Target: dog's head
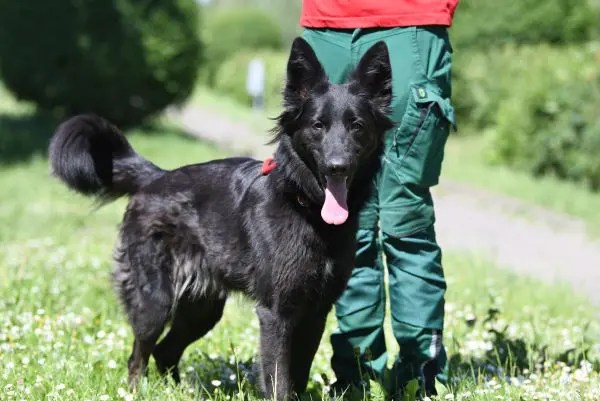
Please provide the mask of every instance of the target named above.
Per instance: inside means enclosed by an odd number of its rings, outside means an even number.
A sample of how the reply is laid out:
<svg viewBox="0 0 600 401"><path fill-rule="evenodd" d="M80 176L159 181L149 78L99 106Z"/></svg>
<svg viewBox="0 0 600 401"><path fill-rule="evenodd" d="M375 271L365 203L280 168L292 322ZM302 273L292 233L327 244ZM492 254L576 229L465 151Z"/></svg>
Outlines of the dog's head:
<svg viewBox="0 0 600 401"><path fill-rule="evenodd" d="M378 42L368 50L344 84L334 84L330 83L312 48L305 40L298 38L293 43L287 67L287 77L284 93L284 111L279 118L276 140L289 141L294 150L314 175L325 194L321 214L324 221L329 224L343 224L348 217L347 192L360 166L374 156L382 141L384 132L392 127L392 122L388 117L392 95L392 84L391 69L387 46L382 42Z"/></svg>

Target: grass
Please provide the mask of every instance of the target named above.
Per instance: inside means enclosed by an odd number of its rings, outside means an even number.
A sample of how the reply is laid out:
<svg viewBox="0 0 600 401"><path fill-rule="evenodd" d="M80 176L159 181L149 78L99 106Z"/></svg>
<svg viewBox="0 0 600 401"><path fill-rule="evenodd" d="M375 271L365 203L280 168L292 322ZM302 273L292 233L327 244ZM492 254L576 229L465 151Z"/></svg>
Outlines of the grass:
<svg viewBox="0 0 600 401"><path fill-rule="evenodd" d="M550 177L537 177L499 165L491 165L486 161L485 140L482 135L464 135L451 135L446 148L442 178L463 183L518 199L545 208L580 219L585 223L591 235L600 236L600 193L594 193L580 185ZM200 87L194 96L193 102L199 106L206 107L247 122L257 133L263 134L274 124L268 117L277 116L278 110L269 110L265 113L256 113L228 98Z"/></svg>
<svg viewBox="0 0 600 401"><path fill-rule="evenodd" d="M130 393L126 384L126 363L130 350L132 335L110 284L111 252L125 204L122 200L95 210L92 201L71 192L49 176L44 152L40 150L10 161L0 160L0 343L0 400L13 400L239 400L256 399L251 366L255 361L258 325L250 302L234 296L228 303L223 320L211 333L188 349L181 363L183 383L179 386L160 380L152 363L149 376L135 393ZM480 257L457 254L444 254L449 286L445 338L451 358L452 377L450 390L441 395L439 399L497 400L600 400L600 326L594 308L565 288L547 285L497 269ZM128 135L134 147L144 156L167 168L220 156L223 152L180 135L172 126L159 124ZM333 376L329 366L331 350L325 336L313 365L309 395L320 400ZM27 112L16 113L43 132L53 131L45 120ZM329 334L335 322L331 315L328 327ZM0 138L10 134L2 131Z"/></svg>

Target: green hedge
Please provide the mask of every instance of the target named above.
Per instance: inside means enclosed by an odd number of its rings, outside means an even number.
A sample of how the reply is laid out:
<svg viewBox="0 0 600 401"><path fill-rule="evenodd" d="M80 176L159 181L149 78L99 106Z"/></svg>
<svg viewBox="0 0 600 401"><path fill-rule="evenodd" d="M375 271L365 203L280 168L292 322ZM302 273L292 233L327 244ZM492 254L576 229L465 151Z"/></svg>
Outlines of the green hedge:
<svg viewBox="0 0 600 401"><path fill-rule="evenodd" d="M564 179L581 182L596 190L600 189L600 115L599 108L600 102L600 44L594 43L582 46L570 47L537 46L501 47L487 54L464 52L457 61L453 97L462 126L471 126L466 131L486 132L490 141L488 150L492 160L526 170L536 175L551 174Z"/></svg>
<svg viewBox="0 0 600 401"><path fill-rule="evenodd" d="M205 61L206 75L206 80L209 85L213 86L217 71L222 63L241 51L255 51L260 49L277 50L282 49L282 33L276 21L268 14L262 10L251 8L240 8L236 9L216 10L214 15L207 15L206 24L203 34L203 38L206 45Z"/></svg>
<svg viewBox="0 0 600 401"><path fill-rule="evenodd" d="M0 77L8 88L20 99L33 101L42 109L53 111L60 116L83 112L96 112L121 125L135 124L175 102L182 102L192 91L198 71L201 48L198 31L198 7L193 0L175 0L164 2L149 0L95 0L85 1L59 0L30 0L24 1L0 0L0 54Z"/></svg>
<svg viewBox="0 0 600 401"><path fill-rule="evenodd" d="M268 51L260 51L256 52L244 51L235 55L223 63L220 67L217 72L214 86L217 91L235 99L240 103L248 106L252 104L252 100L246 90L246 84L248 65L251 60L255 58L261 59L264 63L265 67L265 92L264 96L265 106L268 110L280 107L282 99L281 95L285 78L286 66L288 57L288 53Z"/></svg>
<svg viewBox="0 0 600 401"><path fill-rule="evenodd" d="M491 150L495 159L527 170L535 174L551 174L561 178L585 183L594 190L600 190L600 45L581 49L553 49L544 47L518 50L522 62L512 71L506 71L514 78L510 89L499 105Z"/></svg>
<svg viewBox="0 0 600 401"><path fill-rule="evenodd" d="M511 85L510 81L511 77L501 69L511 67L503 54L506 50L498 47L493 54L476 51L464 51L453 58L452 90L453 94L452 99L459 123L463 125L467 124L478 130L483 129L495 123L496 115L500 100L506 96L505 92L510 90Z"/></svg>
<svg viewBox="0 0 600 401"><path fill-rule="evenodd" d="M598 12L598 2L593 0L461 0L455 15L455 19L452 31L452 39L455 46L460 50L468 48L475 48L490 50L495 46L508 43L524 44L531 43L571 43L584 42L598 34L600 16Z"/></svg>

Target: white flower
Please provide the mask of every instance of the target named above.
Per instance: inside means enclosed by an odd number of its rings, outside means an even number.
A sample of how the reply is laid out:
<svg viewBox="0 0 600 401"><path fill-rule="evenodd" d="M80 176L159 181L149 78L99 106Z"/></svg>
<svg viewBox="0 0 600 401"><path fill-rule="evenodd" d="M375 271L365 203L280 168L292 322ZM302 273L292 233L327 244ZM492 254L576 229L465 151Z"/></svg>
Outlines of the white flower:
<svg viewBox="0 0 600 401"><path fill-rule="evenodd" d="M117 363L113 360L112 359L108 361L107 367L110 369L116 369L117 367Z"/></svg>
<svg viewBox="0 0 600 401"><path fill-rule="evenodd" d="M117 393L119 396L120 397L126 401L133 401L133 395L128 393L125 389L121 388L118 388Z"/></svg>
<svg viewBox="0 0 600 401"><path fill-rule="evenodd" d="M574 379L580 382L586 382L589 380L588 377L588 372L584 369L577 369L574 373Z"/></svg>
<svg viewBox="0 0 600 401"><path fill-rule="evenodd" d="M56 390L62 390L66 387L65 384L61 383L60 383L56 386Z"/></svg>
<svg viewBox="0 0 600 401"><path fill-rule="evenodd" d="M590 362L586 360L582 360L580 364L582 370L586 371L588 373L592 371L593 366Z"/></svg>
<svg viewBox="0 0 600 401"><path fill-rule="evenodd" d="M110 396L105 394L103 396L102 394L99 398L100 401L108 401L110 400Z"/></svg>
<svg viewBox="0 0 600 401"><path fill-rule="evenodd" d="M214 387L219 387L221 385L221 381L214 379L216 380L212 380L211 383Z"/></svg>

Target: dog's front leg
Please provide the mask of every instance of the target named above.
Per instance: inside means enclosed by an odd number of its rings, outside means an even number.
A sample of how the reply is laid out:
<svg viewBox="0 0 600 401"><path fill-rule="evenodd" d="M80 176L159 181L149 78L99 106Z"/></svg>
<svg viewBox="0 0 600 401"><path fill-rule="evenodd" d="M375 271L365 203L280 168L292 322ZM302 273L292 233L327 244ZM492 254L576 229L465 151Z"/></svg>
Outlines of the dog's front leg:
<svg viewBox="0 0 600 401"><path fill-rule="evenodd" d="M313 311L310 316L306 316L297 324L292 337L291 350L291 362L290 367L292 386L293 391L297 393L304 392L307 386L311 366L315 355L319 346L321 338L325 328L328 310L324 311Z"/></svg>
<svg viewBox="0 0 600 401"><path fill-rule="evenodd" d="M289 321L283 318L278 314L270 309L259 305L257 309L260 325L260 370L261 376L260 380L264 396L280 401L287 399L291 391L290 370L291 337L292 329Z"/></svg>

